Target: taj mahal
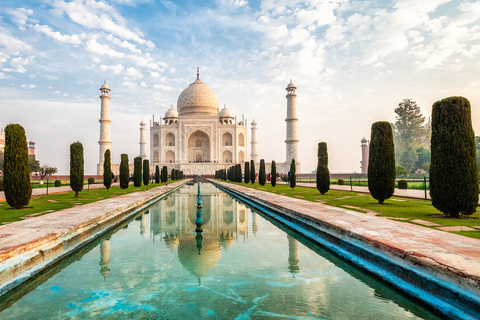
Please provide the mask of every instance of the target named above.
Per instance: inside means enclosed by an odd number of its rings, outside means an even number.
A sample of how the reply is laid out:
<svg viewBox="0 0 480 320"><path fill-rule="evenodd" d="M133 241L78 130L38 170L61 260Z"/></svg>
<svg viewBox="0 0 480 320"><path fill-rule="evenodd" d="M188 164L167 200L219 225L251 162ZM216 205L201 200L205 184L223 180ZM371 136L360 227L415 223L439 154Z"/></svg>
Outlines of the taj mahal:
<svg viewBox="0 0 480 320"><path fill-rule="evenodd" d="M142 119L140 126L139 156L143 159L149 159L150 167L150 172L155 172L155 167L167 166L168 170L175 169L182 171L186 176L199 175L213 176L216 170L226 169L235 164L243 164L248 161L253 160L257 169L259 166L259 158L257 148L257 124L254 119L250 125L251 134L250 147L250 158L248 158L248 151L247 120L243 114L240 120L233 116L230 110L225 105L221 110L218 96L207 84L200 80L199 71L197 67L197 76L195 81L182 91L177 100L176 109L172 107L165 112L164 117L160 117L157 122L153 115L149 127L150 144L149 148L150 158L147 154L146 129L146 124ZM298 160L297 139L296 97L295 86L291 80L287 87L286 138L286 160L277 162L277 172L285 174L289 171L291 160L295 158L297 171L300 172L300 164ZM104 152L112 146L110 127L110 88L105 82L100 89L101 109L100 120L99 161L97 168L97 175L103 174ZM112 170L115 175L119 175L119 164L112 164ZM133 172L133 162L130 166L130 171ZM267 173L271 169L267 166Z"/></svg>

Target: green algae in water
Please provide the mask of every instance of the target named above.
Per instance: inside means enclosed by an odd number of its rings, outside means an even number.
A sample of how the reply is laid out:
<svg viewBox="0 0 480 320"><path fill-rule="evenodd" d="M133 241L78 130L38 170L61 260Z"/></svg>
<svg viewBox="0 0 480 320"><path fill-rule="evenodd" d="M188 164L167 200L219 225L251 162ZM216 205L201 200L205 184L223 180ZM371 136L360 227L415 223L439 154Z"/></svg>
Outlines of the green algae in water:
<svg viewBox="0 0 480 320"><path fill-rule="evenodd" d="M209 184L202 184L202 234L196 234L197 186L187 186L155 204L126 224L107 234L40 274L36 278L15 290L0 303L2 319L183 319L429 319L438 319L426 309L308 241L288 230L278 227L267 219Z"/></svg>

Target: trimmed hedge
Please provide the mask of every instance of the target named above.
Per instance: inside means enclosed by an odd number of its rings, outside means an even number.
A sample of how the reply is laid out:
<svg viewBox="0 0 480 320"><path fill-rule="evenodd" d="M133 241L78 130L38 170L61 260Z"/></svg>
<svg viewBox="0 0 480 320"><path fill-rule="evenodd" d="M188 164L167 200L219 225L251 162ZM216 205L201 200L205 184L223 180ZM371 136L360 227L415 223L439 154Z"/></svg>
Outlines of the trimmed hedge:
<svg viewBox="0 0 480 320"><path fill-rule="evenodd" d="M126 154L121 154L121 161L119 171L120 169L120 187L123 189L127 189L129 185L129 172L128 155Z"/></svg>
<svg viewBox="0 0 480 320"><path fill-rule="evenodd" d="M104 162L103 167L104 171L103 176L103 183L107 190L108 191L111 186L112 182L112 178L111 159L111 153L110 149L107 149L104 154Z"/></svg>
<svg viewBox="0 0 480 320"><path fill-rule="evenodd" d="M251 160L250 163L250 181L253 185L255 182L256 178L255 165L253 160Z"/></svg>
<svg viewBox="0 0 480 320"><path fill-rule="evenodd" d="M70 145L70 186L73 191L75 191L75 198L78 198L78 193L83 190L84 178L84 166L83 145L79 142L75 142Z"/></svg>
<svg viewBox="0 0 480 320"><path fill-rule="evenodd" d="M398 185L398 189L406 189L408 188L408 184L406 180L399 180L397 184Z"/></svg>
<svg viewBox="0 0 480 320"><path fill-rule="evenodd" d="M338 179L338 185L344 185L344 179Z"/></svg>
<svg viewBox="0 0 480 320"><path fill-rule="evenodd" d="M368 181L368 187L371 194L380 204L383 204L384 200L389 198L393 195L395 188L395 181L396 175L394 146L392 128L389 122L380 121L372 124L369 152Z"/></svg>
<svg viewBox="0 0 480 320"><path fill-rule="evenodd" d="M157 185L160 181L160 172L159 167L160 166L156 165L155 172L155 182Z"/></svg>
<svg viewBox="0 0 480 320"><path fill-rule="evenodd" d="M272 187L275 187L277 182L276 179L277 175L276 166L276 162L272 160L271 167L271 183Z"/></svg>
<svg viewBox="0 0 480 320"><path fill-rule="evenodd" d="M322 195L329 191L330 181L330 176L328 166L328 158L327 145L325 142L319 142L318 147L317 157L318 157L316 177L316 188Z"/></svg>
<svg viewBox="0 0 480 320"><path fill-rule="evenodd" d="M246 162L245 162L244 181L247 185L250 181L250 163L248 161Z"/></svg>
<svg viewBox="0 0 480 320"><path fill-rule="evenodd" d="M266 171L264 158L260 160L259 178L259 183L262 187L263 186L266 184Z"/></svg>
<svg viewBox="0 0 480 320"><path fill-rule="evenodd" d="M454 218L459 218L459 214L470 215L474 213L478 204L479 195L478 172L476 157L475 139L471 119L471 107L469 101L463 97L451 97L435 102L432 108L431 164L430 169L430 194L433 206L442 212Z"/></svg>
<svg viewBox="0 0 480 320"><path fill-rule="evenodd" d="M28 151L27 142L24 128L18 124L8 124L5 129L5 140L4 159L3 170L4 174L3 187L6 200L10 207L17 209L21 209L29 203L31 196L32 190L30 182L30 177Z"/></svg>
<svg viewBox="0 0 480 320"><path fill-rule="evenodd" d="M61 187L61 181L59 180L55 180L54 185L55 183L55 187Z"/></svg>
<svg viewBox="0 0 480 320"><path fill-rule="evenodd" d="M94 184L94 182L95 182L93 177L89 177L87 180L88 184Z"/></svg>
<svg viewBox="0 0 480 320"><path fill-rule="evenodd" d="M134 187L140 187L142 183L142 158L140 157L135 157L134 160L134 171L133 175L134 181Z"/></svg>
<svg viewBox="0 0 480 320"><path fill-rule="evenodd" d="M296 166L295 159L292 159L290 167L290 172L289 183L291 188L294 189L296 185Z"/></svg>
<svg viewBox="0 0 480 320"><path fill-rule="evenodd" d="M150 176L150 172L149 161L148 159L144 159L143 162L143 183L144 185L148 185L149 184Z"/></svg>

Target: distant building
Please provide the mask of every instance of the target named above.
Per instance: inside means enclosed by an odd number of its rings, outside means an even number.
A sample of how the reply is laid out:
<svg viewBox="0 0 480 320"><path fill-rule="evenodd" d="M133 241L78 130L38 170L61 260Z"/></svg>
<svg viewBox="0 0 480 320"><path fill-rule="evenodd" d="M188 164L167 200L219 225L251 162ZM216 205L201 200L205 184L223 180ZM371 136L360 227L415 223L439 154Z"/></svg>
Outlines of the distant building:
<svg viewBox="0 0 480 320"><path fill-rule="evenodd" d="M361 141L362 155L362 160L360 161L361 165L361 173L365 175L369 174L368 173L368 169L369 149L369 142L364 136Z"/></svg>
<svg viewBox="0 0 480 320"><path fill-rule="evenodd" d="M5 146L5 134L3 129L4 128L0 129L0 152L4 152ZM34 140L30 140L28 143L28 155L35 155L35 144Z"/></svg>

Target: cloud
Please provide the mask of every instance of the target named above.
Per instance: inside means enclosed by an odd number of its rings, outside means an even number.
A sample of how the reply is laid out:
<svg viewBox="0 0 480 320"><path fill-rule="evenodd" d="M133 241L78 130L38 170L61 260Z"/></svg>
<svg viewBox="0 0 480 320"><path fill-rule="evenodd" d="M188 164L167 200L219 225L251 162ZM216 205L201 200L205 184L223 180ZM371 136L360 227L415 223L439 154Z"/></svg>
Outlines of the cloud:
<svg viewBox="0 0 480 320"><path fill-rule="evenodd" d="M62 10L72 21L86 28L93 29L100 29L124 39L132 40L141 44L145 44L146 40L142 38L143 34L139 31L131 31L126 25L125 19L118 14L114 7L111 6L104 2L98 2L90 0L85 1L75 0L70 2L66 2L59 0L54 0L53 4L54 8Z"/></svg>
<svg viewBox="0 0 480 320"><path fill-rule="evenodd" d="M30 84L26 85L28 84L24 84L20 87L25 88L34 88L37 86L34 84Z"/></svg>
<svg viewBox="0 0 480 320"><path fill-rule="evenodd" d="M233 5L236 6L240 7L244 6L248 4L248 1L246 0L234 0Z"/></svg>
<svg viewBox="0 0 480 320"><path fill-rule="evenodd" d="M12 9L7 10L11 17L10 19L15 23L22 29L23 29L23 27L30 18L28 17L33 14L33 10L28 10L24 8L20 8L15 10L10 10Z"/></svg>
<svg viewBox="0 0 480 320"><path fill-rule="evenodd" d="M155 89L159 89L167 91L171 91L173 90L171 86L167 86L162 84L155 84L154 87Z"/></svg>
<svg viewBox="0 0 480 320"><path fill-rule="evenodd" d="M106 65L101 65L100 68L101 71L110 71L114 74L120 74L124 72L124 68L122 64L119 64L110 66Z"/></svg>
<svg viewBox="0 0 480 320"><path fill-rule="evenodd" d="M108 34L105 38L109 41L122 48L127 49L135 53L140 54L142 53L142 51L136 47L137 46L127 41L122 41L110 34Z"/></svg>
<svg viewBox="0 0 480 320"><path fill-rule="evenodd" d="M132 67L130 67L126 69L126 75L131 79L138 79L143 77L143 74L136 69Z"/></svg>
<svg viewBox="0 0 480 320"><path fill-rule="evenodd" d="M63 35L59 32L54 30L50 27L46 25L41 25L37 24L33 26L33 29L38 32L42 33L58 41L66 43L76 44L80 44L81 42L80 37L77 35Z"/></svg>
<svg viewBox="0 0 480 320"><path fill-rule="evenodd" d="M116 51L107 45L103 45L99 43L94 39L91 39L86 42L87 50L92 51L90 52L96 53L102 55L107 55L116 58L121 58L125 57L125 53Z"/></svg>
<svg viewBox="0 0 480 320"><path fill-rule="evenodd" d="M134 83L130 81L125 81L121 84L124 86L131 87L136 87L138 86Z"/></svg>
<svg viewBox="0 0 480 320"><path fill-rule="evenodd" d="M29 51L31 50L31 46L28 44L19 39L12 36L10 32L10 31L5 28L0 26L0 47L3 47L3 53L14 55L18 55L22 52Z"/></svg>

